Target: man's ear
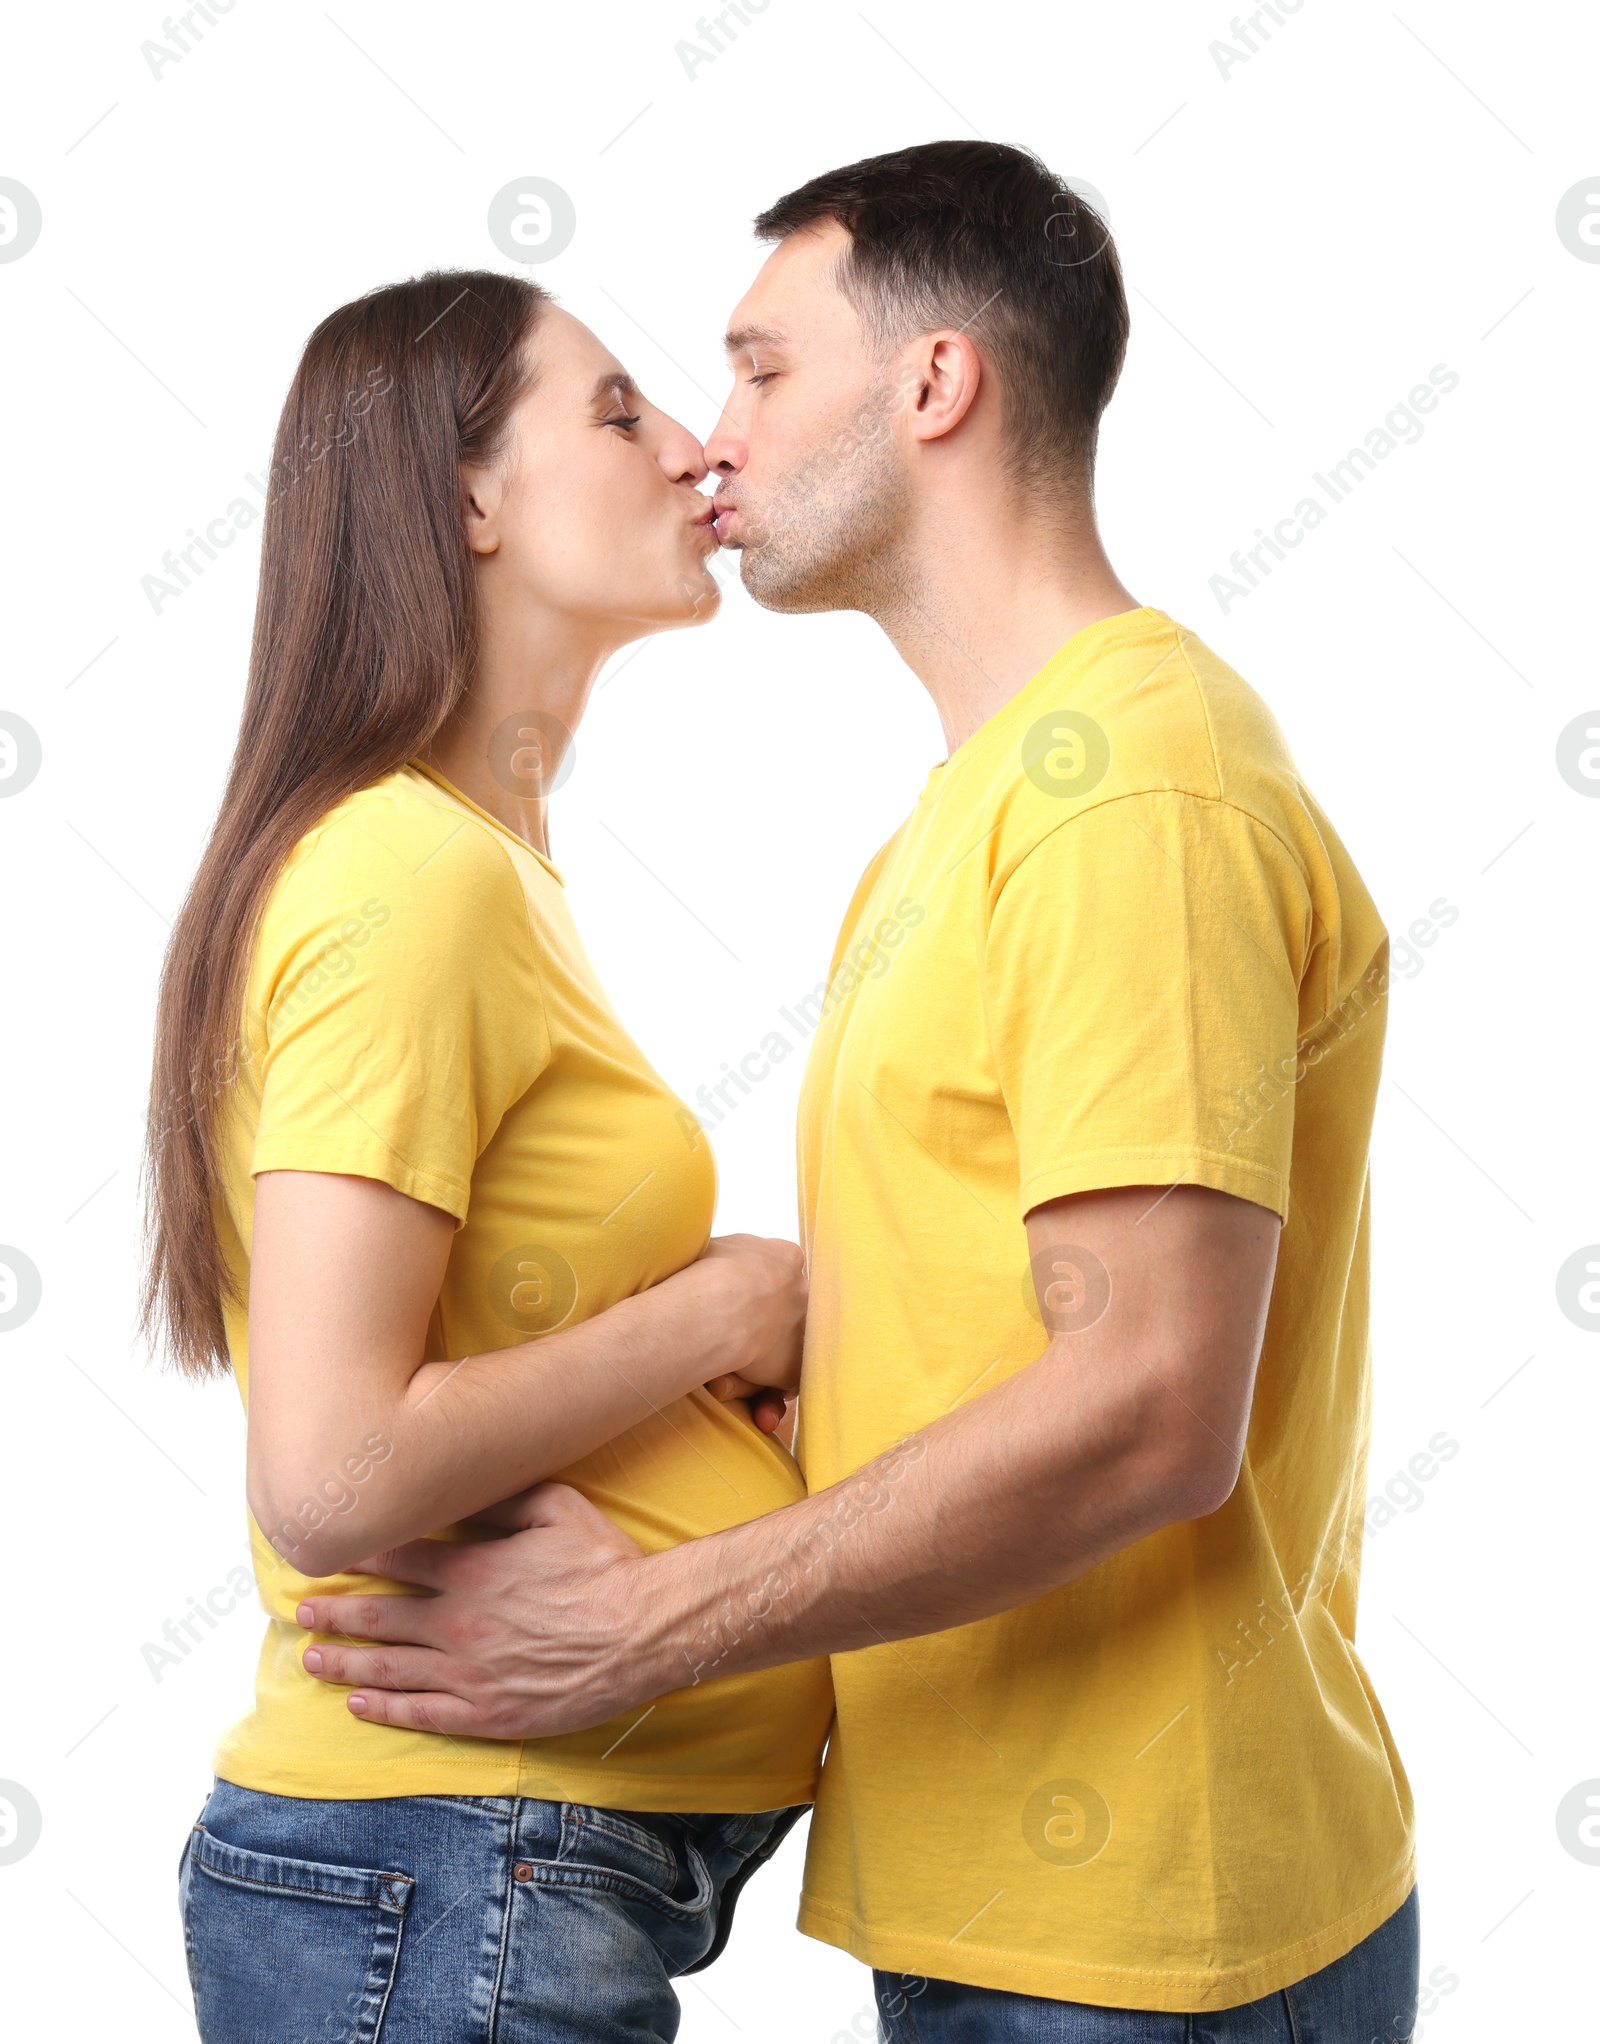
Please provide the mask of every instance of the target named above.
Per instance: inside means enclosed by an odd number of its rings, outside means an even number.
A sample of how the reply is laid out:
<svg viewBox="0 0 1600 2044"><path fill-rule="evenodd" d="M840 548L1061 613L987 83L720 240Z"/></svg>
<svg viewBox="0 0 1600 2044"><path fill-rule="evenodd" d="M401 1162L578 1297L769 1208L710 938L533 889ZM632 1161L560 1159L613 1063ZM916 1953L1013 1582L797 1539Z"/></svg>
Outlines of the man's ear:
<svg viewBox="0 0 1600 2044"><path fill-rule="evenodd" d="M460 502L464 533L470 552L488 556L498 550L501 540L498 525L504 494L504 482L488 469L463 466L460 472Z"/></svg>
<svg viewBox="0 0 1600 2044"><path fill-rule="evenodd" d="M982 383L983 365L977 348L966 331L948 330L919 337L914 357L907 363L905 384L910 431L914 440L933 441L949 433L967 416L976 401Z"/></svg>

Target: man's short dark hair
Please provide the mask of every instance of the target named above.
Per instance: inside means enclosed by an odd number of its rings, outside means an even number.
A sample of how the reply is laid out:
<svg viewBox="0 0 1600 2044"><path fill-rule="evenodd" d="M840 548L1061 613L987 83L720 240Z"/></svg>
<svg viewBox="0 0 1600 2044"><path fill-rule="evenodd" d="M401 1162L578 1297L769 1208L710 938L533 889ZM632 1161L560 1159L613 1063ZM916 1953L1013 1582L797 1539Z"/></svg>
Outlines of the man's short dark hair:
<svg viewBox="0 0 1600 2044"><path fill-rule="evenodd" d="M758 236L773 241L831 220L848 230L852 244L837 278L874 345L886 352L918 333L945 326L966 327L998 371L1015 475L1040 486L1087 485L1092 472L1099 421L1120 374L1128 336L1128 310L1116 251L1108 229L1091 205L1022 148L980 141L943 141L873 157L814 178L774 203L754 223Z"/></svg>

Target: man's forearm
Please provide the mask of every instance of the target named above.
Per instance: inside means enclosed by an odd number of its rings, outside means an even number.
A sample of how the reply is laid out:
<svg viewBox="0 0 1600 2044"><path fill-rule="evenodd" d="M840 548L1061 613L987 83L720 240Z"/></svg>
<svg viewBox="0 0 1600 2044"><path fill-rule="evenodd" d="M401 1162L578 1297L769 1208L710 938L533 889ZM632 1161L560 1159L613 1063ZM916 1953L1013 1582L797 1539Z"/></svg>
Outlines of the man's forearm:
<svg viewBox="0 0 1600 2044"><path fill-rule="evenodd" d="M779 1512L631 1565L627 1590L637 1621L628 1651L643 1654L654 1692L956 1626L1017 1606L1069 1580L1158 1527L1211 1510L1222 1500L1218 1455L1195 1453L1193 1414L1136 1364L1110 1394L1086 1384L1068 1360L1053 1350L998 1389L906 1439L845 1481Z"/></svg>

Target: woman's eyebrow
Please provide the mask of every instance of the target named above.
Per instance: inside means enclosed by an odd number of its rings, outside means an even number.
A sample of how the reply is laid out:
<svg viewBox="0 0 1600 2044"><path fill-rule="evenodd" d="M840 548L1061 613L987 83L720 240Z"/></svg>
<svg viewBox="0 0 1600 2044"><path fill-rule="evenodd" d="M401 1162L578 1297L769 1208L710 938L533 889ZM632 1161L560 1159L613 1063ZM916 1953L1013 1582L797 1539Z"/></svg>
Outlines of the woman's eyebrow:
<svg viewBox="0 0 1600 2044"><path fill-rule="evenodd" d="M613 396L624 401L636 399L641 395L632 377L625 370L604 372L597 380L593 388L590 401L591 405L597 405L607 398Z"/></svg>

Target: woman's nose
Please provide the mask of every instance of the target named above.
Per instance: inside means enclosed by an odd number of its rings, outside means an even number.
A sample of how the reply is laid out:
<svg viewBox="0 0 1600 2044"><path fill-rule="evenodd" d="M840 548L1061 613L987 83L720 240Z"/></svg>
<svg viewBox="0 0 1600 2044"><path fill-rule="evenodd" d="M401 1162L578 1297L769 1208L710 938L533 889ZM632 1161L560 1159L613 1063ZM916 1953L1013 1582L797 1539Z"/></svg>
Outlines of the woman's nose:
<svg viewBox="0 0 1600 2044"><path fill-rule="evenodd" d="M686 435L682 443L674 449L667 466L672 481L698 485L710 472L703 447L691 436Z"/></svg>

